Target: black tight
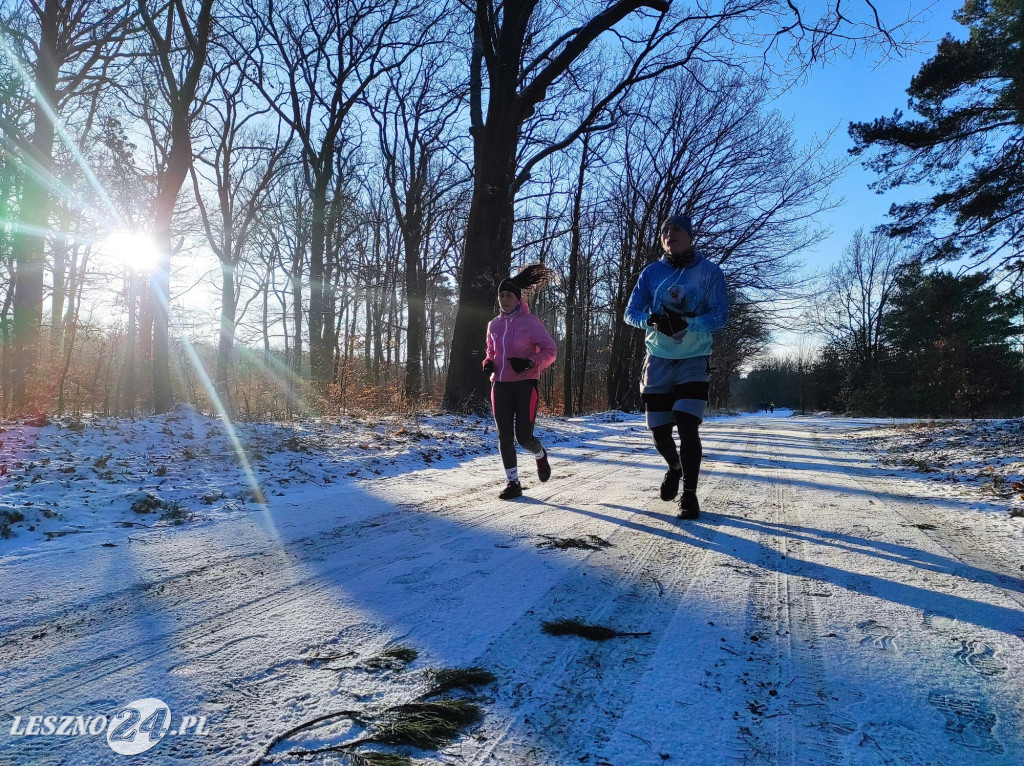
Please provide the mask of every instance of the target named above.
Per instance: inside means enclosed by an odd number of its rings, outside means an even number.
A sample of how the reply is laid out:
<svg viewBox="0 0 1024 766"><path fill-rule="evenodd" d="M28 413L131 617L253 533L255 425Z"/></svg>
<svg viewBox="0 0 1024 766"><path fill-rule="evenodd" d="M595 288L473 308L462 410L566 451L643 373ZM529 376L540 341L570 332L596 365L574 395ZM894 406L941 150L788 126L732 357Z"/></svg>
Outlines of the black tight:
<svg viewBox="0 0 1024 766"><path fill-rule="evenodd" d="M674 426L671 424L664 425L655 427L651 430L657 450L662 456L671 468L679 463L679 457L677 447L673 435L673 430Z"/></svg>
<svg viewBox="0 0 1024 766"><path fill-rule="evenodd" d="M702 456L702 446L699 434L701 419L688 413L675 412L676 423L680 436L680 449L678 453L673 436L673 424L668 424L651 429L657 450L671 467L681 463L683 474L683 490L696 491Z"/></svg>
<svg viewBox="0 0 1024 766"><path fill-rule="evenodd" d="M497 382L492 385L492 407L499 438L499 449L505 469L509 469L517 466L517 459L515 441L536 455L543 451L543 447L533 434L538 401L536 380L522 380L513 382Z"/></svg>

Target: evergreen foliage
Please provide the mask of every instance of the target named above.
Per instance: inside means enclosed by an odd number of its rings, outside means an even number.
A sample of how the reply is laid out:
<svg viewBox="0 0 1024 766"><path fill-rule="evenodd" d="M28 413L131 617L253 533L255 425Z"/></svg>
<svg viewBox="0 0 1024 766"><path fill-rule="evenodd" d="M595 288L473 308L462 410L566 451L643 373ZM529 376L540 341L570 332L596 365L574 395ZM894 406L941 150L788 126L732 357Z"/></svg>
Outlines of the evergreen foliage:
<svg viewBox="0 0 1024 766"><path fill-rule="evenodd" d="M1021 329L1014 321L1020 310L1021 299L999 293L984 274L955 275L945 270L923 275L919 265L907 270L899 280L892 308L885 316L883 330L890 358L884 378L873 382L880 402L888 402L886 414L946 417L974 417L1000 413L1018 414L1022 391L1020 353L1014 351L1012 344L1015 335Z"/></svg>
<svg viewBox="0 0 1024 766"><path fill-rule="evenodd" d="M587 535L582 537L568 538L563 538L550 535L540 535L545 539L537 544L537 547L546 548L552 548L562 550L571 549L600 550L612 546L613 544L595 535Z"/></svg>
<svg viewBox="0 0 1024 766"><path fill-rule="evenodd" d="M412 648L398 645L386 648L380 654L368 659L365 665L367 669L372 670L385 669L396 670L400 670L413 661L418 657L418 652Z"/></svg>
<svg viewBox="0 0 1024 766"><path fill-rule="evenodd" d="M941 188L930 199L891 206L889 232L892 236L920 235L930 243L930 258L940 260L969 256L976 265L995 258L997 264L1010 268L1021 261L1020 250L1014 247L1021 233L1024 216L1024 5L1018 0L968 0L954 18L969 29L969 38L961 41L948 36L940 42L935 56L923 65L908 89L909 105L922 119L908 119L898 110L892 116L849 126L856 156L876 151L864 164L881 175L875 186L880 191L916 184L935 183ZM953 233L935 233L936 225L953 223Z"/></svg>
<svg viewBox="0 0 1024 766"><path fill-rule="evenodd" d="M497 680L493 673L478 666L474 666L466 668L442 669L430 671L431 685L426 697L437 696L456 689L471 691L480 686L485 686L493 683Z"/></svg>
<svg viewBox="0 0 1024 766"><path fill-rule="evenodd" d="M623 632L577 619L568 619L565 618L551 621L545 621L542 625L542 630L549 635L556 636L576 635L592 641L602 641L622 637L640 637L650 635L650 632Z"/></svg>
<svg viewBox="0 0 1024 766"><path fill-rule="evenodd" d="M433 702L418 702L389 708L376 723L372 741L385 744L414 746L426 750L436 750L449 744L456 739L462 729L480 720L484 712L479 706L466 700L443 699Z"/></svg>
<svg viewBox="0 0 1024 766"><path fill-rule="evenodd" d="M879 356L869 375L864 373L854 337L836 337L811 360L769 359L759 364L737 387L738 405L754 410L758 402L774 401L777 406L809 411L822 410L868 416L915 417L956 417L1019 416L1024 410L1024 351L1021 347L1024 296L999 290L988 276L982 273L959 275L940 270L927 274L919 263L904 268L881 320Z"/></svg>

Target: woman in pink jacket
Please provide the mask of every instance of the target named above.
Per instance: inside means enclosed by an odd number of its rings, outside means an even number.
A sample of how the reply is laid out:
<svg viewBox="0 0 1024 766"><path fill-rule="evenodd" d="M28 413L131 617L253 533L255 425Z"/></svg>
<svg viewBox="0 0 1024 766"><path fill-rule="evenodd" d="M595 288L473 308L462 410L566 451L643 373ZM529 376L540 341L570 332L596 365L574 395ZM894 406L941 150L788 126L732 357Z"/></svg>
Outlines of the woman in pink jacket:
<svg viewBox="0 0 1024 766"><path fill-rule="evenodd" d="M528 450L535 456L540 482L547 481L551 473L546 451L534 435L538 398L537 384L540 372L556 360L556 345L539 319L530 313L523 291L534 291L547 282L553 273L549 268L535 264L523 268L515 277L503 279L498 288L499 314L489 324L487 330L487 354L482 366L492 381L491 402L499 439L499 447L508 483L498 496L504 500L520 497L522 492L518 471L515 441Z"/></svg>

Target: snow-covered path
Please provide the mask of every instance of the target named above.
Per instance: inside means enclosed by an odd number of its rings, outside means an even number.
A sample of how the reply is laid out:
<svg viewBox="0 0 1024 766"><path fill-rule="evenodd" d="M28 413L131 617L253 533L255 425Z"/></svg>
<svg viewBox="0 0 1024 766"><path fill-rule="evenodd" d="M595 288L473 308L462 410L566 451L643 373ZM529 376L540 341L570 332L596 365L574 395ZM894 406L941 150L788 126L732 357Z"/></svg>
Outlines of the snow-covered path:
<svg viewBox="0 0 1024 766"><path fill-rule="evenodd" d="M175 529L150 530L103 545L36 546L7 554L0 567L0 708L5 718L107 712L130 700L157 696L174 712L208 717L209 735L167 737L131 763L248 764L278 732L331 711L380 708L416 698L428 668L484 667L498 679L483 691L484 720L441 753L413 752L420 762L508 766L700 764L1024 764L1024 619L1023 544L957 498L919 498L860 451L845 420L767 417L718 418L705 425L701 519L683 523L656 494L663 470L638 419L592 419L552 450L553 478L543 486L527 474L525 499L507 504L495 498L500 473L495 454L448 467L290 492L262 511ZM0 764L121 764L103 737L12 736L1 729ZM572 617L637 635L597 642L543 633L543 622ZM415 648L420 657L407 669L381 667L370 661L395 644ZM337 727L280 745L315 747L347 736ZM593 550L551 548L551 541L590 536L610 544Z"/></svg>

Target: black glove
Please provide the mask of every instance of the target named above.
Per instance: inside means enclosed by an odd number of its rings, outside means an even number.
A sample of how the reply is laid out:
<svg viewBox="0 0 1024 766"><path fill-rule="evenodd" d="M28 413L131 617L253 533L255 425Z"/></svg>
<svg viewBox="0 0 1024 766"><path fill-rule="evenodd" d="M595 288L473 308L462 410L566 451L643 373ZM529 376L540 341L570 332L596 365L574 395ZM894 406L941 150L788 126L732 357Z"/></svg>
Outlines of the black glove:
<svg viewBox="0 0 1024 766"><path fill-rule="evenodd" d="M482 365L483 372L486 374L492 374L495 370L495 365L494 360L490 359L485 359Z"/></svg>
<svg viewBox="0 0 1024 766"><path fill-rule="evenodd" d="M651 314L647 321L648 326L654 327L659 332L666 335L671 336L683 331L689 326L686 319L680 314L669 309L665 309L662 313Z"/></svg>
<svg viewBox="0 0 1024 766"><path fill-rule="evenodd" d="M531 359L515 357L506 358L516 373L521 373L535 366L535 364Z"/></svg>

